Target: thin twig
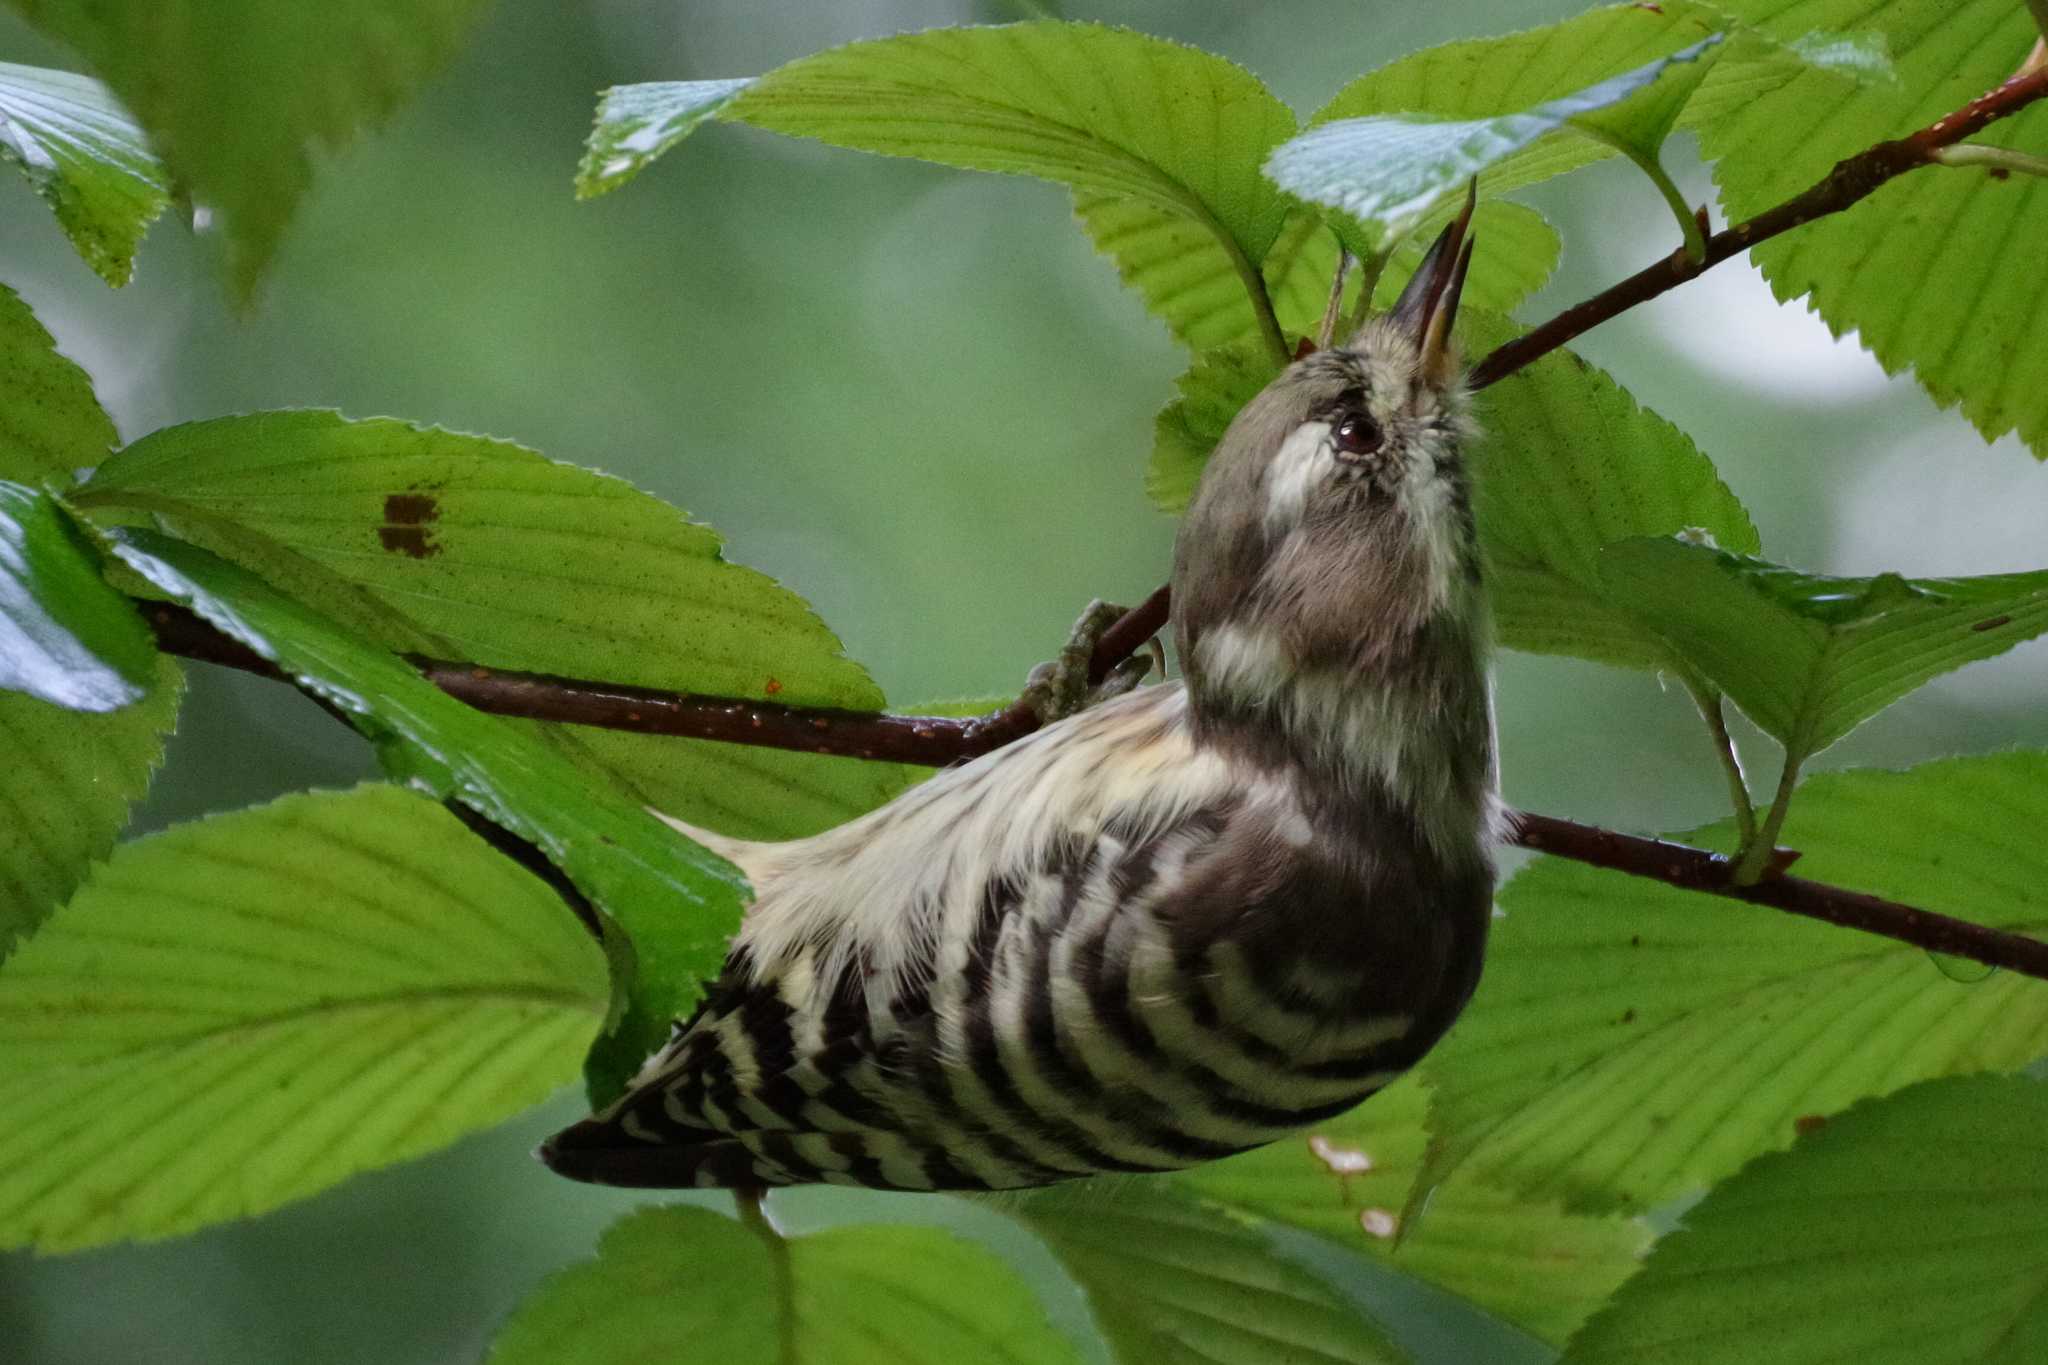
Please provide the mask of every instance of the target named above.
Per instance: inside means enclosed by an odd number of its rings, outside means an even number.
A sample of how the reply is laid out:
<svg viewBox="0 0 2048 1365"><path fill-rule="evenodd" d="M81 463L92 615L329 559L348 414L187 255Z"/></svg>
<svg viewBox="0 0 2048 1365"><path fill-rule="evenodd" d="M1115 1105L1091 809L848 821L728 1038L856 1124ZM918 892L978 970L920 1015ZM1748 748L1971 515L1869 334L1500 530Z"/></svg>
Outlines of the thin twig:
<svg viewBox="0 0 2048 1365"><path fill-rule="evenodd" d="M1875 896L1787 875L1774 875L1747 887L1734 884L1732 861L1721 855L1686 845L1605 830L1554 817L1517 812L1513 842L1533 850L1666 883L1676 887L1745 901L1899 941L1924 949L2048 981L2048 942L1949 917Z"/></svg>
<svg viewBox="0 0 2048 1365"><path fill-rule="evenodd" d="M1488 354L1472 371L1471 386L1483 389L1602 323L1699 275L1707 269L1785 231L1851 207L1897 176L1938 162L1935 154L2048 95L2048 66L2025 72L1949 115L1904 138L1880 143L1839 163L1822 180L1798 196L1708 238L1703 255L1694 261L1683 248L1573 307Z"/></svg>
<svg viewBox="0 0 2048 1365"><path fill-rule="evenodd" d="M498 671L441 663L423 672L445 691L484 711L645 733L721 740L850 756L884 756L937 766L977 755L1036 728L1036 716L1020 706L969 720L812 710ZM1681 887L1766 905L2048 981L2048 944L1837 887L1779 875L1795 855L1774 849L1756 885L1737 886L1733 863L1720 854L1538 814L1520 813L1509 839L1524 847ZM180 606L138 602L165 652L289 681L277 668ZM1090 667L1096 679L1158 632L1168 612L1165 588L1105 632ZM760 726L732 719L758 713L773 719ZM915 755L876 752L899 742Z"/></svg>

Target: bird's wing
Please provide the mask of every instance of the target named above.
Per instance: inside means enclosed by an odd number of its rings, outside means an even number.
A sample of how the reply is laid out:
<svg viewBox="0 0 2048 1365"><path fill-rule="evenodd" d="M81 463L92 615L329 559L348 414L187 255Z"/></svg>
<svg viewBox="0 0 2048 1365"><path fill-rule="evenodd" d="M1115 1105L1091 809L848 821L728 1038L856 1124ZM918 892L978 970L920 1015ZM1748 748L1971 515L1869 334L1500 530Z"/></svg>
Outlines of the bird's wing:
<svg viewBox="0 0 2048 1365"><path fill-rule="evenodd" d="M1108 860L1191 834L1205 810L1230 795L1227 772L1187 742L1180 688L1158 686L1106 704L960 769L950 770L868 816L814 839L732 849L759 889L723 976L699 1009L610 1109L554 1138L543 1154L562 1174L607 1183L666 1187L778 1185L822 1180L911 1189L1036 1183L1085 1170L1048 1166L1046 1152L1016 1149L986 1122L962 1129L946 1102L941 1020L981 1006L994 959L1076 910L1084 880L1110 895ZM974 1146L981 1164L963 1168L944 1146Z"/></svg>

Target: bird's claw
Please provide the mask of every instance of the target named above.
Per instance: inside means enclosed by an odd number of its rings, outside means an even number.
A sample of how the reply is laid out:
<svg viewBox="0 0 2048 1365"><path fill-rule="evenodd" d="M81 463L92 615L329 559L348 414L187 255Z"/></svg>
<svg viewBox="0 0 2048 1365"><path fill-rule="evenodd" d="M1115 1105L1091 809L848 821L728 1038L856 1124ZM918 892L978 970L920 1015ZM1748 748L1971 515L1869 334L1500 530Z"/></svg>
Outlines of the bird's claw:
<svg viewBox="0 0 2048 1365"><path fill-rule="evenodd" d="M1134 689L1154 664L1152 654L1140 651L1114 665L1100 683L1090 683L1090 668L1097 644L1108 629L1126 613L1126 608L1097 599L1083 612L1056 658L1038 665L1029 674L1021 698L1043 725L1051 724Z"/></svg>

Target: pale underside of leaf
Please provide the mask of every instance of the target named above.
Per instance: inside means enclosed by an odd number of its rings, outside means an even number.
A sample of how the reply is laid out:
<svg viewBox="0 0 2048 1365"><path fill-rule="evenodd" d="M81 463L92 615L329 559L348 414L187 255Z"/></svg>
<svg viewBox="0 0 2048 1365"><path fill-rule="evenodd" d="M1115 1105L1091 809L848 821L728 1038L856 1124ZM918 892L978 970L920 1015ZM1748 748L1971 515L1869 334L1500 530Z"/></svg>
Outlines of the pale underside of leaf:
<svg viewBox="0 0 2048 1365"><path fill-rule="evenodd" d="M1681 1360L1707 1365L1853 1360L1874 1365L1979 1365L2037 1360L2048 1346L2048 1174L2038 1137L2048 1122L2048 1086L2018 1078L1973 1077L1931 1081L1855 1107L1808 1132L1790 1152L1762 1156L1710 1193L1656 1249L1642 1273L1570 1344L1563 1365L1609 1365L1648 1360Z"/></svg>
<svg viewBox="0 0 2048 1365"><path fill-rule="evenodd" d="M1906 580L1894 574L1855 580L1807 575L1700 545L1647 539L1609 546L1602 554L1602 577L1612 601L1628 603L1645 625L1669 644L1676 659L1719 689L1784 746L1795 763L1835 742L1857 725L1935 676L2004 651L2048 629L2048 572L1943 580Z"/></svg>
<svg viewBox="0 0 2048 1365"><path fill-rule="evenodd" d="M2048 387L2036 381L2048 368L2048 331L2037 324L2048 295L2048 277L2038 267L2038 243L2048 239L2048 182L2024 174L1997 179L1981 170L1936 168L1897 178L1847 213L1825 219L1759 246L1753 255L1781 301L1804 296L1838 336L1853 332L1890 374L1909 370L1939 404L1958 407L1988 440L2015 429L2038 455L2048 455ZM1724 0L1720 7L1783 38L1818 27L1848 30L1883 41L1897 74L1896 80L1857 82L1830 71L1809 70L1742 100L1718 99L1685 120L1697 124L1729 217L1740 220L1807 188L1845 155L1931 123L2008 78L2039 35L2025 8L2002 0L1892 0ZM2037 104L1971 138L1971 143L2039 152L2048 151L2048 108ZM1701 95L1704 102L1725 76L1716 72Z"/></svg>
<svg viewBox="0 0 2048 1365"><path fill-rule="evenodd" d="M1635 537L1704 529L1726 548L1753 553L1759 542L1747 512L1686 434L1637 403L1608 376L1567 351L1545 357L1485 390L1476 407L1484 436L1471 453L1475 471L1475 504L1499 639L1509 647L1643 668L1665 667L1669 650L1625 609L1607 601L1600 574L1601 547ZM1474 314L1469 320L1474 351L1513 336L1513 325Z"/></svg>
<svg viewBox="0 0 2048 1365"><path fill-rule="evenodd" d="M125 1239L163 1237L273 1208L362 1170L420 1154L514 1113L569 1079L605 1012L602 956L558 900L428 800L393 787L304 796L182 827L123 848L13 956L0 982L0 1174L0 1243L60 1251Z"/></svg>
<svg viewBox="0 0 2048 1365"><path fill-rule="evenodd" d="M0 694L0 959L77 888L93 864L107 856L127 819L130 805L144 794L175 720L183 688L183 671L174 660L158 657L154 683L143 700L114 712L93 715L64 709L20 694Z"/></svg>
<svg viewBox="0 0 2048 1365"><path fill-rule="evenodd" d="M1213 1204L1244 1218L1271 1220L1307 1230L1394 1272L1436 1285L1552 1344L1562 1342L1636 1267L1650 1235L1642 1222L1626 1217L1567 1214L1554 1199L1522 1199L1465 1168L1436 1189L1422 1215L1404 1230L1399 1220L1426 1154L1428 1090L1412 1075L1308 1133L1174 1177Z"/></svg>
<svg viewBox="0 0 2048 1365"><path fill-rule="evenodd" d="M595 1099L610 1098L702 995L702 983L718 972L749 891L737 868L664 824L632 799L593 780L568 759L443 693L397 657L353 637L230 563L158 534L129 530L117 546L122 559L159 589L187 603L206 621L265 656L352 721L375 744L386 772L441 799L458 801L512 836L533 845L569 878L602 916L619 974L620 1018L592 1052L590 1077ZM630 955L616 937L622 931L631 941Z"/></svg>
<svg viewBox="0 0 2048 1365"><path fill-rule="evenodd" d="M620 1360L690 1358L744 1365L771 1365L777 1358L778 1292L769 1253L760 1239L730 1219L705 1209L672 1206L640 1209L605 1230L595 1259L556 1273L519 1307L491 1347L490 1365L607 1365ZM1069 1365L1077 1358L1072 1345L1054 1332L1027 1286L989 1252L936 1229L864 1225L790 1239L788 1252L794 1289L796 1359L837 1365L950 1365L970 1361L1001 1365Z"/></svg>
<svg viewBox="0 0 2048 1365"><path fill-rule="evenodd" d="M1374 1324L1311 1273L1279 1256L1257 1228L1205 1207L1189 1193L1148 1181L1047 1191L1006 1202L1005 1207L1043 1238L1087 1295L1099 1325L1124 1365L1179 1361L1189 1365L1258 1365L1275 1360L1317 1365L1404 1361L1407 1357Z"/></svg>
<svg viewBox="0 0 2048 1365"><path fill-rule="evenodd" d="M1563 1198L1571 1207L1645 1209L1711 1185L1753 1155L1789 1144L1800 1120L1930 1076L2021 1067L2048 1051L2048 987L2012 974L1958 982L1918 949L1760 908L1716 901L1604 871L1545 858L1518 875L1503 892L1484 982L1456 1029L1425 1065L1436 1091L1431 1123L1439 1142L1430 1178L1464 1159L1485 1178L1530 1198ZM2048 816L2048 758L2034 752L1942 761L1901 773L1855 772L1812 778L1798 790L1785 839L1805 851L1800 873L2021 933L2048 928L2048 872L2035 831ZM1733 829L1727 823L1675 836L1685 842L1731 848Z"/></svg>

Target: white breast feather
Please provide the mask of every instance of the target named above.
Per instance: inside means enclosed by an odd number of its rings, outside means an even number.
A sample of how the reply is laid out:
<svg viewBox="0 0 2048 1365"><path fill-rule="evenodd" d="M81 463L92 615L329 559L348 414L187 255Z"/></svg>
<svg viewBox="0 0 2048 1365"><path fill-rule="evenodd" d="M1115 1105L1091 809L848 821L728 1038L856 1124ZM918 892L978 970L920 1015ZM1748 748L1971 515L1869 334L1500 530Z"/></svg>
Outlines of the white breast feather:
<svg viewBox="0 0 2048 1365"><path fill-rule="evenodd" d="M868 815L809 839L769 844L719 838L672 819L668 822L734 861L746 872L757 894L734 945L749 950L758 972L771 976L815 944L814 981L837 982L855 949L866 948L877 986L888 986L919 965L931 963L941 945L968 943L991 877L1005 870L1020 878L1048 867L1056 840L1090 844L1111 814L1141 811L1148 830L1160 830L1231 792L1229 773L1219 756L1195 750L1186 730L1186 696L1180 684L1162 684L1103 704L922 784Z"/></svg>

